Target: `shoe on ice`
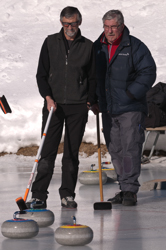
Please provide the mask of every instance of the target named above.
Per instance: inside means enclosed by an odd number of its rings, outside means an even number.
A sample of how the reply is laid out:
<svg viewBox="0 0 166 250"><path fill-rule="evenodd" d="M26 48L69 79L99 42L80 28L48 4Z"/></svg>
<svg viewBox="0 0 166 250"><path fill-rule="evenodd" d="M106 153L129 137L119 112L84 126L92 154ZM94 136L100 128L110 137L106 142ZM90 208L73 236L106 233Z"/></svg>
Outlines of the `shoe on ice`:
<svg viewBox="0 0 166 250"><path fill-rule="evenodd" d="M46 202L47 201L43 201L37 198L33 198L31 199L27 202L26 203L27 208L29 209L34 208L34 209L45 208L47 207Z"/></svg>
<svg viewBox="0 0 166 250"><path fill-rule="evenodd" d="M123 192L122 191L118 193L115 195L116 196L107 200L109 201L113 204L122 204L123 198Z"/></svg>
<svg viewBox="0 0 166 250"><path fill-rule="evenodd" d="M75 202L73 197L71 195L70 197L66 197L61 200L61 206L67 208L77 208L77 203Z"/></svg>
<svg viewBox="0 0 166 250"><path fill-rule="evenodd" d="M137 201L137 195L135 193L128 191L124 192L123 193L123 199L122 204L126 206L132 206L136 205Z"/></svg>

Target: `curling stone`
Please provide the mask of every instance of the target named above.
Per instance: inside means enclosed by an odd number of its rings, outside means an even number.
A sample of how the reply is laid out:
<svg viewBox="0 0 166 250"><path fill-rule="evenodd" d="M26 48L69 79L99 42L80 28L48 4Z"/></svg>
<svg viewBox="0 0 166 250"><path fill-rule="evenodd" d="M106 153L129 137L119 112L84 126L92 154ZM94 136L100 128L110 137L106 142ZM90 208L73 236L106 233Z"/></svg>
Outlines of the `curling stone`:
<svg viewBox="0 0 166 250"><path fill-rule="evenodd" d="M33 209L28 209L24 210L27 212L25 214L21 215L21 218L26 219L30 219L36 221L39 227L46 227L52 225L54 222L54 213L51 211L47 209L35 209L31 208Z"/></svg>
<svg viewBox="0 0 166 250"><path fill-rule="evenodd" d="M80 173L78 178L81 184L88 185L98 185L99 183L99 171L97 170L93 170L93 166L95 166L95 164L92 164L91 166L91 170L89 171L84 171ZM106 173L102 171L102 182L104 185L107 181L107 175Z"/></svg>
<svg viewBox="0 0 166 250"><path fill-rule="evenodd" d="M2 223L1 229L2 235L8 238L19 239L23 239L35 237L38 234L39 230L38 224L33 220L27 220L20 218L16 218L17 214L21 214L26 212L24 211L18 211L13 214L14 219L8 220Z"/></svg>
<svg viewBox="0 0 166 250"><path fill-rule="evenodd" d="M102 167L102 171L106 173L108 177L109 177L115 181L117 181L117 175L114 168L103 167L105 166L103 165L107 165L112 163L110 162L103 162L101 163Z"/></svg>
<svg viewBox="0 0 166 250"><path fill-rule="evenodd" d="M74 216L73 217L73 225L64 225L56 229L55 234L55 238L57 242L61 245L70 246L82 246L88 244L92 241L93 237L93 232L91 228L85 225L76 224L76 220Z"/></svg>

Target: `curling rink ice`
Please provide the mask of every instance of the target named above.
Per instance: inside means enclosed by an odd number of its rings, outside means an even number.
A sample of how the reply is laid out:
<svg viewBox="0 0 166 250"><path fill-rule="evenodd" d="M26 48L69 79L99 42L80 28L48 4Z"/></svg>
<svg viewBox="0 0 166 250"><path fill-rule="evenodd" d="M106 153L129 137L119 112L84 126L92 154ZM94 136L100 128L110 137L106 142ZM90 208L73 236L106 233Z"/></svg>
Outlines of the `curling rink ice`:
<svg viewBox="0 0 166 250"><path fill-rule="evenodd" d="M62 209L58 191L61 181L61 162L60 155L58 155L54 174L49 189L49 197L47 203L47 208L53 212L55 216L55 221L50 227L40 228L38 235L33 238L27 239L13 239L5 238L0 232L0 250L27 250L31 249L40 250L64 250L68 249L81 250L122 250L162 250L166 248L166 190L139 191L138 196L138 204L133 207L129 207L121 205L113 205L112 210L104 210L100 211L94 210L93 205L96 202L100 202L100 193L98 185L81 185L78 180L76 191L76 201L78 204L78 209ZM15 201L19 196L23 196L28 183L35 157L30 157L11 155L6 155L0 158L0 224L9 219L13 219L13 213L19 210ZM94 234L93 240L87 245L83 246L62 246L57 243L54 236L55 230L62 225L72 224L72 216L75 216L77 224L86 225L92 229ZM141 184L154 179L162 179L166 178L166 158L162 158L162 160L156 161L152 158L151 162L142 166L142 171L139 180ZM111 197L113 197L115 193L119 191L118 184L108 181L103 187L104 201ZM79 172L90 169L90 165L94 163L97 165L97 157L91 157L87 158L81 157ZM31 198L30 193L28 199Z"/></svg>

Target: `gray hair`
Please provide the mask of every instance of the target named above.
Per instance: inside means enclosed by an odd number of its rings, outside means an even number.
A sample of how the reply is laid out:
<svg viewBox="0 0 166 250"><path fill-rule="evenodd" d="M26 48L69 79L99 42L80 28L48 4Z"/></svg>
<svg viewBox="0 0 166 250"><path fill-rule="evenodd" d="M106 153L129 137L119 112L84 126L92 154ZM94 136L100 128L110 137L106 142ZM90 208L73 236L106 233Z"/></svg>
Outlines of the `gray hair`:
<svg viewBox="0 0 166 250"><path fill-rule="evenodd" d="M62 22L63 17L68 18L74 17L72 16L76 14L77 16L77 22L78 20L81 24L82 20L82 16L79 10L75 7L67 6L69 7L66 7L61 11L60 16L60 21Z"/></svg>
<svg viewBox="0 0 166 250"><path fill-rule="evenodd" d="M119 25L122 24L124 24L124 18L122 12L118 10L111 10L107 12L106 12L103 17L102 19L103 21L103 25L105 21L108 20L115 19L115 17Z"/></svg>

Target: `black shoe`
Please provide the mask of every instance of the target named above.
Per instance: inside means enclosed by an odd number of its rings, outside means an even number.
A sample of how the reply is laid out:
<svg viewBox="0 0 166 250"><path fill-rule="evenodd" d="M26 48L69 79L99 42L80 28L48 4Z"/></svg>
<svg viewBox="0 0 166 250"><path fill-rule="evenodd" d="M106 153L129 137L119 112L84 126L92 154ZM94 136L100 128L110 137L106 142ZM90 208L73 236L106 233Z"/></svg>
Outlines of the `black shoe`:
<svg viewBox="0 0 166 250"><path fill-rule="evenodd" d="M137 195L135 193L128 191L124 192L123 193L123 199L122 204L126 206L132 206L136 205L137 201Z"/></svg>
<svg viewBox="0 0 166 250"><path fill-rule="evenodd" d="M77 204L74 200L72 196L68 197L66 197L61 200L61 206L67 208L77 208Z"/></svg>
<svg viewBox="0 0 166 250"><path fill-rule="evenodd" d="M116 196L107 200L109 201L113 204L122 204L123 198L123 192L122 191L118 193L115 195Z"/></svg>
<svg viewBox="0 0 166 250"><path fill-rule="evenodd" d="M32 209L30 208L34 209L38 209L45 208L47 207L46 201L42 201L42 200L35 198L33 198L27 202L26 203L27 209Z"/></svg>

